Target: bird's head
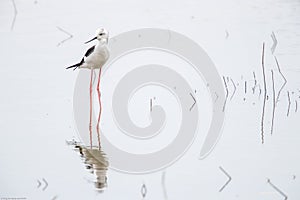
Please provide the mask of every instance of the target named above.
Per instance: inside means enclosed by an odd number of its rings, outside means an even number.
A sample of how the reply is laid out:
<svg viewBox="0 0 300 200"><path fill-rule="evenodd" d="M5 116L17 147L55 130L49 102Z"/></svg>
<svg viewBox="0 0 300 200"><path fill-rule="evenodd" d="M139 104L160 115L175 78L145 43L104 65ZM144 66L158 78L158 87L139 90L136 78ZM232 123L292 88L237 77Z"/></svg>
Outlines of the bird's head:
<svg viewBox="0 0 300 200"><path fill-rule="evenodd" d="M85 44L90 42L96 39L100 42L103 43L108 43L109 36L109 32L104 28L98 28L96 31L96 36L90 40L86 42L85 43Z"/></svg>

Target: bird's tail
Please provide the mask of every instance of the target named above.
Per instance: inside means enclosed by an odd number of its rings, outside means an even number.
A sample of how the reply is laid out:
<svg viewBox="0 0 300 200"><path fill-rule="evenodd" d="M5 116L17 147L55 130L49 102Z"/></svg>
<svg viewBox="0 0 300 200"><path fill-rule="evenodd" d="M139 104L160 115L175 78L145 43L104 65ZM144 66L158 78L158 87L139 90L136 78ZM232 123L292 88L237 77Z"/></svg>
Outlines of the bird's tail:
<svg viewBox="0 0 300 200"><path fill-rule="evenodd" d="M77 64L67 67L66 69L75 68L72 70L74 70L80 66L78 62Z"/></svg>
<svg viewBox="0 0 300 200"><path fill-rule="evenodd" d="M73 65L66 68L66 69L75 68L73 70L77 69L79 66L83 64L84 60L83 58L79 63Z"/></svg>

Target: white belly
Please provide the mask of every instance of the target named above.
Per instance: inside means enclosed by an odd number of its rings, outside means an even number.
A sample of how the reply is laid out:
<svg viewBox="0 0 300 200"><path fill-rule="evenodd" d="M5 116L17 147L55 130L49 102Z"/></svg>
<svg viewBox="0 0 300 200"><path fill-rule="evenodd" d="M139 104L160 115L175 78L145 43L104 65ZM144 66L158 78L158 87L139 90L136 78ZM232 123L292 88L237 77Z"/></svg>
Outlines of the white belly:
<svg viewBox="0 0 300 200"><path fill-rule="evenodd" d="M102 67L105 64L109 57L109 51L107 47L105 46L96 46L95 49L96 50L85 59L85 63L81 66L79 67L82 68L97 69Z"/></svg>

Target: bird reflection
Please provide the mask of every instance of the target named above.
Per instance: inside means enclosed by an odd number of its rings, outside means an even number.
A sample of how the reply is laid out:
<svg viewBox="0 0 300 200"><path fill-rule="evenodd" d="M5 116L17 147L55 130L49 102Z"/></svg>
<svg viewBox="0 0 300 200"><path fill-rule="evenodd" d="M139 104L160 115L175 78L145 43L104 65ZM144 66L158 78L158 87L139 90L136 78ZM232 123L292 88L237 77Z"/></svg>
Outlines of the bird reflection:
<svg viewBox="0 0 300 200"><path fill-rule="evenodd" d="M75 144L75 149L79 152L84 161L86 167L90 172L96 176L96 179L94 183L96 189L100 191L101 193L107 186L107 171L109 164L108 160L105 153L100 149L100 151L98 147L96 148L87 148L83 146L77 144L76 146Z"/></svg>

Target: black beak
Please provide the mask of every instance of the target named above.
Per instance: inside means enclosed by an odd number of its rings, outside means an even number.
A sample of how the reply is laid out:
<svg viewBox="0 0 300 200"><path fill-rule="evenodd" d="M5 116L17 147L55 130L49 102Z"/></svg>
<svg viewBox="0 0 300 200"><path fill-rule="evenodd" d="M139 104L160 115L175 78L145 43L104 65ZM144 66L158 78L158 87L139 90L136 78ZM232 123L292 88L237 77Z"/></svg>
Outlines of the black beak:
<svg viewBox="0 0 300 200"><path fill-rule="evenodd" d="M84 43L86 44L98 38L96 37L94 37L94 38Z"/></svg>

